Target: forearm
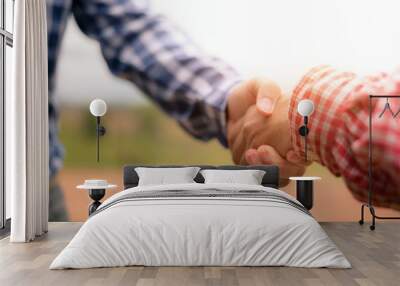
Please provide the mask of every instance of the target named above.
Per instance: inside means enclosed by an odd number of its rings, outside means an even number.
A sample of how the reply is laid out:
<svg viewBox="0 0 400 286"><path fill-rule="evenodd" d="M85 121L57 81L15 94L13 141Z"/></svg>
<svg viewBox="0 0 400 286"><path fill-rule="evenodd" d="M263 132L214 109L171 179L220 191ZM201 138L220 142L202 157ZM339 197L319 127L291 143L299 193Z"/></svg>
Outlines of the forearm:
<svg viewBox="0 0 400 286"><path fill-rule="evenodd" d="M117 1L95 0L91 1L75 1L74 14L81 29L87 34L100 42L103 55L112 73L134 83L163 108L170 115L177 119L180 124L195 137L202 139L219 138L221 142L226 143L225 109L227 96L230 90L239 80L237 73L230 67L221 61L206 54L192 43L185 34L163 17L152 13L138 1Z"/></svg>
<svg viewBox="0 0 400 286"><path fill-rule="evenodd" d="M304 138L298 134L298 129L302 124L302 117L295 111L299 100L307 98L312 99L315 105L315 110L309 121L308 149L311 159L327 166L332 173L338 176L342 176L355 197L363 201L367 200L368 182L368 104L369 94L400 94L400 87L398 74L387 75L381 74L371 77L359 77L353 73L338 72L329 67L319 67L311 70L301 81L294 90L292 95L289 112L293 148L302 157L304 150ZM377 156L374 160L374 203L383 206L400 207L399 199L400 195L397 187L400 186L400 181L396 175L400 171L398 141L400 137L400 129L393 118L383 117L374 125L375 136L372 141L373 153ZM376 119L383 108L385 101L374 102L372 118ZM400 106L394 103L393 107L396 112Z"/></svg>
<svg viewBox="0 0 400 286"><path fill-rule="evenodd" d="M143 49L147 50L146 55L143 59L135 62L128 59L123 61L123 66L116 74L121 77L133 82L143 90L152 100L156 101L163 110L176 119L184 129L197 138L204 140L217 138L226 146L226 117L225 112L229 91L241 80L234 69L220 60L209 55L201 50L176 27L165 18L148 14L147 18L154 22L154 26L138 32L138 37L135 41L141 43ZM135 43L124 43L129 46ZM153 35L150 39L147 35ZM117 61L123 59L118 57ZM154 45L158 47L153 49Z"/></svg>

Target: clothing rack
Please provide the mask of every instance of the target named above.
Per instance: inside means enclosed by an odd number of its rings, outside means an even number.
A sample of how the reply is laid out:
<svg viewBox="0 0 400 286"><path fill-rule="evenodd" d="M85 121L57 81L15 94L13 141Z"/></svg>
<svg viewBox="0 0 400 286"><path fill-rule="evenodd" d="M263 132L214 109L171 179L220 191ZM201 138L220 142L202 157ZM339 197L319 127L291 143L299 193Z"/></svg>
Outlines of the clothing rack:
<svg viewBox="0 0 400 286"><path fill-rule="evenodd" d="M370 226L370 230L375 230L376 219L385 220L391 220L400 219L400 217L390 217L378 216L375 211L375 209L372 203L373 188L372 171L372 101L375 97L375 99L386 98L387 101L384 108L378 117L381 118L387 110L388 110L394 119L400 114L400 110L395 113L390 107L389 98L396 98L400 99L400 95L369 95L369 137L368 154L369 158L368 165L368 174L369 180L368 195L368 203L362 204L361 209L361 219L359 220L359 224L362 225L364 224L364 208L367 207L371 213L372 219L372 223Z"/></svg>

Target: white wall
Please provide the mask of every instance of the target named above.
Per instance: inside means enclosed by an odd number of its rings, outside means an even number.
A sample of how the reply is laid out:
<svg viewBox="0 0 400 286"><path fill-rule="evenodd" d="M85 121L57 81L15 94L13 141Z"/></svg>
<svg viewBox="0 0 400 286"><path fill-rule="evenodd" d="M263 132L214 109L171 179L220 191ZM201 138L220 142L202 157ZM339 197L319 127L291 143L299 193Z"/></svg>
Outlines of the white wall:
<svg viewBox="0 0 400 286"><path fill-rule="evenodd" d="M5 59L6 69L5 73L6 75L6 91L5 89L6 94L11 94L11 86L12 60L12 48L6 45L6 61ZM13 33L13 13L14 9L12 0L5 0L5 11L6 17L5 28L7 32ZM5 189L5 211L6 219L11 218L11 192L10 188L6 184ZM8 106L6 101L6 110Z"/></svg>
<svg viewBox="0 0 400 286"><path fill-rule="evenodd" d="M8 46L6 46L6 79L5 77L6 83L6 89L5 91L7 95L12 93L12 71L13 65L12 48ZM6 210L6 219L11 218L11 189L8 184L7 180L5 183L5 196L6 202L5 206ZM10 110L11 106L9 101L5 99L5 110ZM7 126L6 129L5 136L7 136ZM4 175L5 177L5 172Z"/></svg>
<svg viewBox="0 0 400 286"><path fill-rule="evenodd" d="M263 75L275 79L283 85L284 90L289 91L305 70L314 65L329 64L363 73L381 70L389 70L400 64L400 18L398 14L400 10L400 1L396 0L391 1L355 0L351 1L339 0L322 1L318 0L304 0L300 1L286 0L275 1L265 0L151 0L152 8L156 11L165 14L189 34L201 47L233 64L244 76ZM76 28L72 27L67 34L60 70L59 92L62 101L79 101L83 98L92 98L97 94L109 101L136 102L133 98L139 94L128 84L113 81L107 72L96 45L80 35ZM80 64L83 57L88 64Z"/></svg>

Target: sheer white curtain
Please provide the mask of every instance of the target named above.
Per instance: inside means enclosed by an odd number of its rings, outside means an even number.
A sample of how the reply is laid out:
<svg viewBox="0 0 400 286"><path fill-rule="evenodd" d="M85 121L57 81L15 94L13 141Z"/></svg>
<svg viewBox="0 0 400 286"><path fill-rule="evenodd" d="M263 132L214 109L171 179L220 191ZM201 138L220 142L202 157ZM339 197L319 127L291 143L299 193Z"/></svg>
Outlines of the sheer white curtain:
<svg viewBox="0 0 400 286"><path fill-rule="evenodd" d="M6 99L7 108L6 117L6 185L11 191L11 233L10 242L28 242L47 231L48 225L48 195L49 191L48 178L48 95L47 68L47 44L46 5L45 0L15 0L14 45L13 54L14 62L12 91L10 97Z"/></svg>

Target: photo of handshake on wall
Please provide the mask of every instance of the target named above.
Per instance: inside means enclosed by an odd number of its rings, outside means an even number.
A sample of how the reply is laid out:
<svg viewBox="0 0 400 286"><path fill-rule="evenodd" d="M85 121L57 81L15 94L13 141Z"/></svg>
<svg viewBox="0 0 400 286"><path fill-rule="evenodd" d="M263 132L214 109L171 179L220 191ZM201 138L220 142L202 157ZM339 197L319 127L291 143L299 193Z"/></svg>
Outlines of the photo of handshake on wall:
<svg viewBox="0 0 400 286"><path fill-rule="evenodd" d="M258 70L256 63L247 70L239 65L238 69L198 47L212 47L209 32L221 26L189 20L187 24L188 33L180 29L170 17L151 10L148 1L72 1L74 5L47 0L49 105L50 147L50 201L58 203L51 205L50 220L67 220L65 207L62 202L62 189L68 180L57 179L65 156L57 128L59 118L58 113L68 114L67 106L55 104L56 73L60 71L60 79L57 83L66 103L78 96L85 108L95 98L81 99L87 94L111 101L119 94L127 92L127 99L123 106L140 93L145 95L193 137L204 141L215 138L230 151L234 163L244 165L273 164L280 167L281 185L287 185L289 177L303 175L308 164L317 162L329 169L332 174L342 177L355 198L363 202L368 201L368 99L371 94L400 94L400 71L362 76L347 70L341 71L324 63L339 64L327 56L303 61L299 72L314 63L318 65L295 77L289 93L283 94L280 81L274 81L274 70L279 74L280 65L271 65L271 58L262 59L262 53L267 54L275 48L275 58L284 58L285 52L268 39L261 39L256 32L249 47L263 52L253 56L255 62L264 61L265 66ZM400 150L397 146L400 138L400 127L388 116L378 117L385 104L385 100L377 100L373 102L374 130L373 142L374 194L372 201L375 205L400 210L399 190L400 182ZM103 150L110 153L103 158L116 159L113 167L135 162L159 163L164 162L197 163L198 158L184 155L177 145L193 150L191 145L176 137L160 147L154 139L169 141L156 128L167 121L152 126L145 117L142 132L132 133L133 127L121 134L135 136L112 144L104 140ZM68 166L85 166L92 160L86 157L92 145L75 145L76 128L68 131L65 124L60 131L65 133L63 142L70 151ZM307 46L307 38L302 39L303 50L296 51L297 58L308 58L304 53L311 47L318 47L326 41L325 48L329 48L330 33L325 33L326 28L317 29L314 10L316 4L302 7L304 13L310 13L309 23L301 16L303 27L314 27L317 37L310 34L310 40L316 39L313 45ZM140 91L124 87L121 92L117 91L118 82L106 83L95 74L96 64L87 62L93 53L81 48L81 42L86 41L90 37L89 49L95 45L101 65L114 76L134 84ZM297 111L298 103L306 98L314 103L314 111L308 120L307 141L298 133L305 120ZM246 31L240 23L236 28L229 26L237 22L235 16L224 32L236 45L239 31ZM69 16L73 16L75 22L67 32L71 39L65 41L67 48L61 53L61 44ZM296 33L289 24L276 34L284 42ZM134 148L123 148L123 142L136 143L137 137L146 142ZM139 112L131 112L128 120L116 120L134 125L142 120L133 119ZM197 29L204 28L204 39L197 44L190 38L198 36ZM240 74L257 70L260 78L246 79ZM85 64L81 75L92 75L83 81L76 75L82 60ZM199 157L208 164L216 153L207 152ZM219 35L216 39L225 45L219 54L232 49ZM243 53L239 44L236 52L225 57L232 59ZM398 100L392 100L392 109L398 111ZM264 25L255 23L246 28L255 29ZM325 51L325 56L335 54L335 49ZM237 11L240 18L244 16L240 4ZM271 79L261 78L267 72L272 74ZM59 55L70 56L64 63ZM228 158L224 158L213 163L227 162ZM200 15L199 10L193 9L193 15ZM198 6L209 12L206 4ZM247 5L256 12L261 9ZM342 13L350 11L347 4ZM74 50L82 52L78 58ZM336 15L330 12L323 17ZM168 153L170 158L160 157ZM160 148L169 148L161 153ZM336 39L337 44L345 40ZM75 62L74 66L65 62ZM146 111L147 116L155 116ZM348 12L353 21L354 15Z"/></svg>

